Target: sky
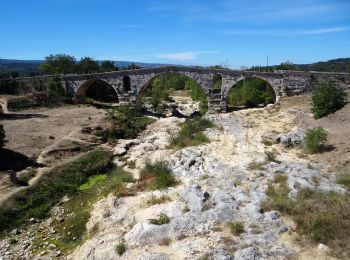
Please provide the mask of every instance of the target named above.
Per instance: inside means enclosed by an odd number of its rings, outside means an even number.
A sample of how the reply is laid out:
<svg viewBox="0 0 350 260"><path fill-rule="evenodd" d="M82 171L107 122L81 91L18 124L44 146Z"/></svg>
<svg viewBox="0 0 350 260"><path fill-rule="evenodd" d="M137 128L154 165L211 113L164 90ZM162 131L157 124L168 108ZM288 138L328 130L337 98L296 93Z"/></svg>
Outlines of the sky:
<svg viewBox="0 0 350 260"><path fill-rule="evenodd" d="M155 63L194 65L221 65L237 68L243 66L266 65L268 55L269 65L289 61L295 63L309 63L343 57L350 57L350 0L191 0L28 0L0 0L0 58L19 59L42 59L50 54L62 53L72 55L78 59L87 56L100 60L108 59Z"/></svg>

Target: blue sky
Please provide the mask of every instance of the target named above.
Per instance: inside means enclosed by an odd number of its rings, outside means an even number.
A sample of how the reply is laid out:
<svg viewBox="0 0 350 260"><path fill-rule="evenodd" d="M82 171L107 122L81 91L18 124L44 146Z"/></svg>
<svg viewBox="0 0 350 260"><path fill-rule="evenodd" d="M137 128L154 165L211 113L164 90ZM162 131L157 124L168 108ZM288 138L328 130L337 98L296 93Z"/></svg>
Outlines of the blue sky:
<svg viewBox="0 0 350 260"><path fill-rule="evenodd" d="M308 63L342 57L350 57L350 0L230 0L171 0L7 0L0 0L0 58L33 59L42 59L49 54L62 53L73 55L78 58L88 56L98 59L127 60L143 62L155 62L192 65L222 64L235 68L242 66L265 65L267 54L271 64L278 64L287 60L297 63Z"/></svg>

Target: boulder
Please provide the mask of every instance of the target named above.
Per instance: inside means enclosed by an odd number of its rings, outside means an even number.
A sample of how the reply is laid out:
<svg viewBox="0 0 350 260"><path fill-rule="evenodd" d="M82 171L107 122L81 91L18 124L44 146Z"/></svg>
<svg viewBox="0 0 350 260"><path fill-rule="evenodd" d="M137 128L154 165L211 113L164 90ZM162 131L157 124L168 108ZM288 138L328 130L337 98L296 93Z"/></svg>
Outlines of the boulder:
<svg viewBox="0 0 350 260"><path fill-rule="evenodd" d="M303 129L297 129L295 130L290 132L280 137L280 142L283 147L287 148L291 148L303 145L305 133L305 130Z"/></svg>

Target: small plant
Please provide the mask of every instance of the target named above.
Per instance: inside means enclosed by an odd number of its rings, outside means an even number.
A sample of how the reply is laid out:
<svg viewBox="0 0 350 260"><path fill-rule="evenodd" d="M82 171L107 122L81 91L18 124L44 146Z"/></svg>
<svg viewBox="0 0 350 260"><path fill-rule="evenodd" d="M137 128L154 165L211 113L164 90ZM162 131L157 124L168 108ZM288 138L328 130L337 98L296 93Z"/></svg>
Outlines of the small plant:
<svg viewBox="0 0 350 260"><path fill-rule="evenodd" d="M266 146L272 146L273 144L271 141L264 139L260 142L262 143Z"/></svg>
<svg viewBox="0 0 350 260"><path fill-rule="evenodd" d="M307 130L304 139L305 147L308 152L313 153L321 152L324 147L325 143L327 140L327 132L321 127L317 127L312 129Z"/></svg>
<svg viewBox="0 0 350 260"><path fill-rule="evenodd" d="M169 246L170 242L171 244L171 239L167 237L168 238L163 238L159 243L159 245L164 246Z"/></svg>
<svg viewBox="0 0 350 260"><path fill-rule="evenodd" d="M119 256L123 255L126 251L127 249L127 245L126 247L125 243L121 242L123 243L118 244L115 248L115 250Z"/></svg>
<svg viewBox="0 0 350 260"><path fill-rule="evenodd" d="M167 162L163 161L158 161L154 163L147 161L145 166L141 171L139 182L139 186L145 185L150 187L150 188L155 190L160 189L165 189L168 187L174 186L176 185L176 181Z"/></svg>
<svg viewBox="0 0 350 260"><path fill-rule="evenodd" d="M269 151L266 150L264 153L265 153L265 160L268 162L274 162L279 163L281 162L276 159L277 153L278 152L274 149L273 149Z"/></svg>
<svg viewBox="0 0 350 260"><path fill-rule="evenodd" d="M167 215L163 214L159 214L161 215L157 218L159 219L149 219L150 224L158 225L162 225L166 224L170 222L170 218Z"/></svg>
<svg viewBox="0 0 350 260"><path fill-rule="evenodd" d="M264 167L263 167L265 163L261 162L256 162L255 161L251 162L248 166L248 169L251 170L256 171L254 170L258 170L260 171L264 169Z"/></svg>
<svg viewBox="0 0 350 260"><path fill-rule="evenodd" d="M242 233L244 232L244 224L241 222L232 222L234 223L229 223L229 226L232 234L236 236L238 236Z"/></svg>
<svg viewBox="0 0 350 260"><path fill-rule="evenodd" d="M316 119L326 116L331 113L333 113L342 108L346 104L347 96L346 92L332 84L326 85L321 86L318 90L316 90L312 97L312 104L311 102L312 107L311 109Z"/></svg>
<svg viewBox="0 0 350 260"><path fill-rule="evenodd" d="M130 161L129 160L128 167L131 169L135 169L136 167L136 161L134 160Z"/></svg>
<svg viewBox="0 0 350 260"><path fill-rule="evenodd" d="M151 206L153 205L160 204L171 201L171 198L168 196L164 195L160 197L157 197L153 196L147 201L147 205Z"/></svg>
<svg viewBox="0 0 350 260"><path fill-rule="evenodd" d="M9 244L12 245L17 244L18 241L16 240L18 239L12 238L9 240Z"/></svg>

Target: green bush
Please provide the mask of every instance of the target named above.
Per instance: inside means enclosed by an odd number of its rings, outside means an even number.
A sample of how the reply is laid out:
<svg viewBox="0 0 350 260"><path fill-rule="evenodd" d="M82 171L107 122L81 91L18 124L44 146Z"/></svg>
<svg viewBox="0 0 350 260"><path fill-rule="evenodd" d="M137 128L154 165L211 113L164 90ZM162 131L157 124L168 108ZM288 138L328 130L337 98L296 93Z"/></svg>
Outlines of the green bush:
<svg viewBox="0 0 350 260"><path fill-rule="evenodd" d="M78 192L80 185L87 181L90 176L97 174L111 167L112 159L112 152L101 150L96 150L83 155L73 161L54 168L45 174L32 186L15 195L6 207L0 208L0 231L23 223L28 219L33 218L46 218L50 209L59 199L65 195L70 195Z"/></svg>
<svg viewBox="0 0 350 260"><path fill-rule="evenodd" d="M324 147L325 143L327 140L327 132L321 127L315 127L317 128L309 129L307 130L305 135L304 140L306 150L312 153L321 152Z"/></svg>
<svg viewBox="0 0 350 260"><path fill-rule="evenodd" d="M206 129L214 126L212 122L206 119L204 119L200 117L195 117L195 118L187 120L182 126L180 130L176 136L171 137L169 147L172 148L183 148L189 146L195 146L203 144L209 142L209 141L208 137L202 132Z"/></svg>
<svg viewBox="0 0 350 260"><path fill-rule="evenodd" d="M347 98L347 94L341 89L332 84L328 85L323 85L317 90L315 92L312 97L311 109L316 119L323 117L331 113L333 113L342 108L346 104Z"/></svg>
<svg viewBox="0 0 350 260"><path fill-rule="evenodd" d="M6 138L5 132L3 126L4 125L0 125L0 148L2 148L5 144L5 136Z"/></svg>
<svg viewBox="0 0 350 260"><path fill-rule="evenodd" d="M127 249L127 247L125 243L121 243L117 245L115 249L116 251L119 256L123 255L126 251Z"/></svg>
<svg viewBox="0 0 350 260"><path fill-rule="evenodd" d="M155 190L160 189L165 189L168 187L174 186L176 185L176 181L167 162L163 161L157 161L154 163L147 161L145 166L144 167L141 171L140 176L140 183L144 183L150 187L150 188Z"/></svg>
<svg viewBox="0 0 350 260"><path fill-rule="evenodd" d="M135 109L128 106L125 106L113 109L108 112L108 119L111 125L108 129L97 133L97 135L102 136L105 141L112 141L116 139L120 139L133 138L137 137L138 134L146 128L148 124L149 124L155 121L148 117L144 116Z"/></svg>

